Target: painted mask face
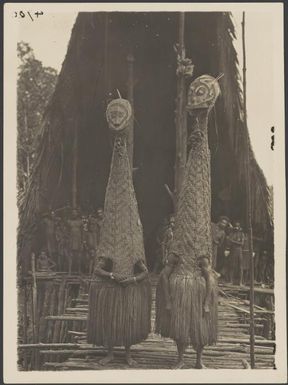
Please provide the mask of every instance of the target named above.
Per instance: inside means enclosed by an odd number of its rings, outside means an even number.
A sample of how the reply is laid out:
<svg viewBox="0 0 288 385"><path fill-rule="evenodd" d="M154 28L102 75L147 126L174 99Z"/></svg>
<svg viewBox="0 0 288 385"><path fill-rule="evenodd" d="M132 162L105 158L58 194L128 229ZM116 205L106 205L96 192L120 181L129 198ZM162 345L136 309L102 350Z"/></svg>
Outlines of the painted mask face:
<svg viewBox="0 0 288 385"><path fill-rule="evenodd" d="M132 111L131 106L128 100L122 99L116 99L111 101L108 105L106 112L106 116L109 127L114 131L118 132L126 128L132 115Z"/></svg>
<svg viewBox="0 0 288 385"><path fill-rule="evenodd" d="M191 84L188 91L188 99L187 110L193 110L203 108L208 108L209 111L214 105L216 100L220 93L220 88L217 79L209 75L202 75L194 80Z"/></svg>

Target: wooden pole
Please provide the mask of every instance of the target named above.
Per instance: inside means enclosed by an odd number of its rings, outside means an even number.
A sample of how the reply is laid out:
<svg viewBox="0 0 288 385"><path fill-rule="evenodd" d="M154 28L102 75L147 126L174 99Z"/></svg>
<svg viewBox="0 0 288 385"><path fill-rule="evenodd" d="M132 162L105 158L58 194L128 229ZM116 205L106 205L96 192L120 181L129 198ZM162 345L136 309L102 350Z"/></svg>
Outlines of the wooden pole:
<svg viewBox="0 0 288 385"><path fill-rule="evenodd" d="M246 220L248 232L248 244L250 260L250 354L251 368L254 369L255 367L255 357L254 353L255 339L254 307L254 270L253 247L252 221L251 204L251 191L250 168L250 145L248 132L247 117L247 111L246 88L246 59L245 36L245 12L243 12L242 21L242 35L243 57L243 91L244 113L244 125L246 144L246 157L245 161L246 181Z"/></svg>
<svg viewBox="0 0 288 385"><path fill-rule="evenodd" d="M185 107L186 107L186 100L185 79L184 74L180 73L179 72L177 82L177 88L176 111L176 148L175 171L175 193L176 201L177 203L180 191L183 180L186 163L187 155L187 115ZM178 54L181 60L185 58L184 34L185 28L185 13L181 12L179 16L179 41Z"/></svg>
<svg viewBox="0 0 288 385"><path fill-rule="evenodd" d="M78 155L78 125L79 124L75 123L74 130L73 135L74 133L73 139L72 158L73 156L72 165L72 208L77 208L77 183Z"/></svg>
<svg viewBox="0 0 288 385"><path fill-rule="evenodd" d="M33 339L33 343L36 344L40 341L38 341L37 320L37 289L36 272L35 257L35 253L32 253L31 258L32 281L32 320L33 328L32 326ZM34 365L35 369L38 369L39 363L39 355L37 349L34 354Z"/></svg>
<svg viewBox="0 0 288 385"><path fill-rule="evenodd" d="M104 86L105 98L105 102L107 101L110 89L109 91L110 84L109 86L109 77L108 48L108 43L109 35L108 37L109 27L109 12L106 12L105 14L104 31Z"/></svg>
<svg viewBox="0 0 288 385"><path fill-rule="evenodd" d="M27 169L26 167L27 180L25 181L25 185L29 185L28 184L30 177L30 155L29 148L27 153L26 151L26 155ZM24 107L24 126L25 134L27 137L27 139L29 134L28 125L28 120L27 116L26 107Z"/></svg>
<svg viewBox="0 0 288 385"><path fill-rule="evenodd" d="M173 193L170 189L168 185L166 184L164 184L165 190L166 190L168 194L171 199L173 205L174 211L174 213L176 209L175 198L175 197Z"/></svg>
<svg viewBox="0 0 288 385"><path fill-rule="evenodd" d="M27 336L28 323L27 316L27 299L28 301L27 294L27 284L25 281L24 286L24 306L23 313L24 311L23 318L23 330L24 344L27 344L28 341ZM24 370L28 370L28 363L27 356L28 355L24 354Z"/></svg>
<svg viewBox="0 0 288 385"><path fill-rule="evenodd" d="M32 281L32 306L33 318L32 316L33 326L32 330L33 336L33 342L35 343L39 342L37 340L37 333L36 329L37 319L37 284L36 277L35 258L35 253L32 253L31 258Z"/></svg>
<svg viewBox="0 0 288 385"><path fill-rule="evenodd" d="M127 56L128 70L128 99L131 105L132 109L132 114L130 122L129 130L127 140L128 153L131 170L133 170L133 163L134 141L134 61L135 61L134 57L132 53L131 53Z"/></svg>

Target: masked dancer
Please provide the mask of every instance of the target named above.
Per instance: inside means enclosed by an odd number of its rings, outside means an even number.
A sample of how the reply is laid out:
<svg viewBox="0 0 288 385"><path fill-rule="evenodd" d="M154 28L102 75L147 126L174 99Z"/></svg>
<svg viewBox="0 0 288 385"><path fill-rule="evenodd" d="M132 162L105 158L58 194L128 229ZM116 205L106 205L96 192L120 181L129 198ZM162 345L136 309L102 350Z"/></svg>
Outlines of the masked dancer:
<svg viewBox="0 0 288 385"><path fill-rule="evenodd" d="M113 360L113 346L125 346L127 363L131 366L137 365L131 356L130 347L146 339L150 331L151 291L144 251L143 230L138 211L127 150L126 137L130 119L132 114L130 103L126 100L120 98L110 102L107 108L106 115L108 124L114 135L114 145L109 178L106 190L103 220L101 228L100 242L97 251L97 263L94 270L94 278L91 283L89 295L88 332L87 343L107 347L108 355L99 362L104 365Z"/></svg>
<svg viewBox="0 0 288 385"><path fill-rule="evenodd" d="M191 115L193 124L190 136L190 148L182 186L177 204L173 240L169 251L167 263L160 276L156 297L156 332L163 336L174 339L177 345L178 353L178 361L175 368L180 368L184 366L183 356L187 346L190 345L197 351L196 368L203 368L202 355L204 346L216 343L217 334L217 279L211 267L212 259L211 204L210 157L207 128L209 112L213 106L220 92L217 79L207 75L203 75L193 81L189 88L187 109Z"/></svg>

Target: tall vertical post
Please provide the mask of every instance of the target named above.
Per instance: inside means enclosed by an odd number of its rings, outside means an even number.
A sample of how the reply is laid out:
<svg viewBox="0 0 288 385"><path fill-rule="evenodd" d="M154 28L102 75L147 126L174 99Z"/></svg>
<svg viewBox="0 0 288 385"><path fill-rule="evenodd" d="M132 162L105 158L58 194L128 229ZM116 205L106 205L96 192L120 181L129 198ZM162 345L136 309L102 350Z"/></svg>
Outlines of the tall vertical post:
<svg viewBox="0 0 288 385"><path fill-rule="evenodd" d="M33 341L34 345L39 343L38 331L38 327L37 306L37 287L36 270L35 255L36 254L32 253L31 258L32 281L32 313L33 311L32 320L32 329ZM34 357L34 366L35 370L37 370L39 366L39 354L38 349L35 349L34 353L33 351Z"/></svg>
<svg viewBox="0 0 288 385"><path fill-rule="evenodd" d="M186 163L187 155L187 124L186 101L185 78L183 73L178 73L177 86L176 113L176 148L175 171L175 191L176 205L178 200L179 194L183 180ZM184 33L185 31L185 13L181 12L179 15L179 27L178 48L178 59L183 60L185 57Z"/></svg>
<svg viewBox="0 0 288 385"><path fill-rule="evenodd" d="M72 208L77 208L77 190L78 162L78 125L76 121L75 123L73 132L73 136L72 161Z"/></svg>
<svg viewBox="0 0 288 385"><path fill-rule="evenodd" d="M127 137L128 153L131 170L133 169L133 163L134 141L134 61L135 61L134 57L132 53L131 53L127 56L128 72L128 99L131 105L132 109L132 114L129 126L128 136Z"/></svg>
<svg viewBox="0 0 288 385"><path fill-rule="evenodd" d="M255 358L254 354L255 336L254 313L254 269L253 246L252 221L251 206L251 189L250 166L250 146L248 130L247 119L247 110L246 87L246 59L245 36L245 12L243 12L242 21L242 35L243 57L243 91L244 113L244 123L246 146L245 168L246 178L246 221L248 232L248 242L250 262L250 354L251 368L254 369L255 367Z"/></svg>
<svg viewBox="0 0 288 385"><path fill-rule="evenodd" d="M24 306L23 313L23 330L24 344L27 344L28 341L27 336L28 321L27 318L27 304L28 300L27 295L27 283L25 280L23 289L24 291L24 301L23 308ZM25 351L24 354L24 369L27 370L28 370L28 364L27 355Z"/></svg>
<svg viewBox="0 0 288 385"><path fill-rule="evenodd" d="M35 259L35 255L36 254L32 253L31 257L31 261L32 281L32 307L33 315L32 320L33 324L32 331L33 339L33 343L37 343L37 317L37 289L36 272Z"/></svg>
<svg viewBox="0 0 288 385"><path fill-rule="evenodd" d="M27 186L30 178L30 154L28 149L28 152L26 154L26 159L27 163L26 168L27 180L25 182L25 186ZM27 137L28 139L28 121L26 109L26 102L25 100L24 117L24 124L25 134Z"/></svg>
<svg viewBox="0 0 288 385"><path fill-rule="evenodd" d="M106 12L105 14L104 27L104 87L105 97L106 101L108 99L109 87L109 76L108 57L108 42L109 38L108 34L109 30L109 12Z"/></svg>

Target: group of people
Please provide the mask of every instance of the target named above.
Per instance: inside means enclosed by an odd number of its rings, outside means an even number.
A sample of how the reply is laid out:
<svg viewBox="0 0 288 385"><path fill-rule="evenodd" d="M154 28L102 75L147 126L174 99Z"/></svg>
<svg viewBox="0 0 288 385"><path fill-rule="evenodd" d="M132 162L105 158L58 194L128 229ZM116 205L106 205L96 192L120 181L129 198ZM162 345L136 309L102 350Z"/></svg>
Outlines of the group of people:
<svg viewBox="0 0 288 385"><path fill-rule="evenodd" d="M100 207L97 211L88 215L81 215L78 209L72 209L70 216L57 216L56 212L52 211L43 215L42 222L42 233L44 237L43 247L37 259L36 267L38 271L48 271L55 270L59 272L67 271L70 272L91 274L95 260L97 247L99 243L101 226L103 218L103 211Z"/></svg>
<svg viewBox="0 0 288 385"><path fill-rule="evenodd" d="M250 264L249 245L248 234L243 231L240 221L236 220L232 225L228 217L223 216L219 218L218 223L212 223L212 236L213 244L212 265L214 269L218 271L227 282L232 284L241 285L248 284L250 279ZM266 284L269 280L269 264L268 251L263 247L264 241L260 238L253 235L253 250L252 250L254 269L254 275L256 283Z"/></svg>
<svg viewBox="0 0 288 385"><path fill-rule="evenodd" d="M81 215L77 209L73 209L69 218L64 218L56 215L55 211L45 214L43 220L45 244L38 257L36 266L38 271L47 271L52 270L82 273L92 273L100 238L100 231L103 218L103 211L100 207L96 212L88 215ZM240 285L249 283L250 263L248 241L248 234L243 231L240 221L235 221L232 225L228 217L222 215L216 223L211 223L212 237L212 268L220 273L223 279L228 283ZM175 223L174 215L171 215L163 221L157 236L158 252L153 272L159 272L165 266L173 239L173 234ZM267 249L261 249L261 239L253 237L254 274L256 283L266 284L269 280L269 261Z"/></svg>

